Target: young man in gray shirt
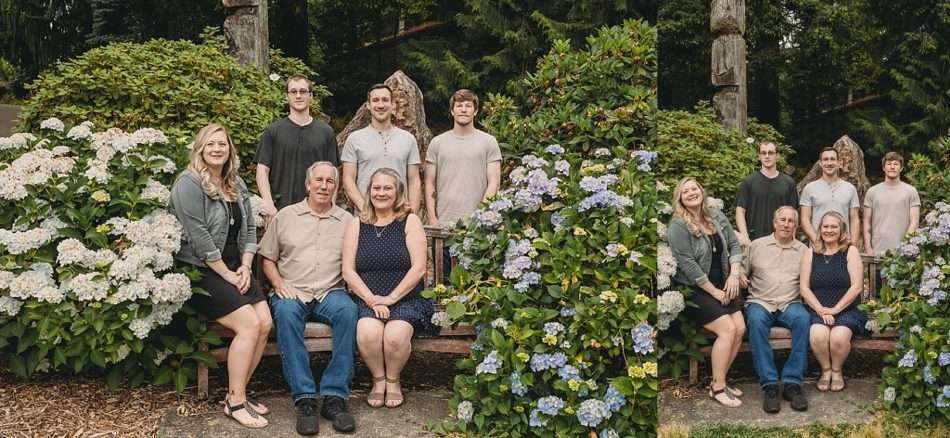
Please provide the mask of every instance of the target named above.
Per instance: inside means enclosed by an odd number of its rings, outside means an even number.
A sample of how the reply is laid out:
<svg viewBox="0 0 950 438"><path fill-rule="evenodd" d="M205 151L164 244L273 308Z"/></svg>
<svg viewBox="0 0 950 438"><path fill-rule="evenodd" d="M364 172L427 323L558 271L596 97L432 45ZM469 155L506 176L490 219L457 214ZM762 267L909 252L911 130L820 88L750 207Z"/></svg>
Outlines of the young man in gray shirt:
<svg viewBox="0 0 950 438"><path fill-rule="evenodd" d="M370 111L371 120L369 125L350 134L346 139L341 158L343 165L342 181L346 195L357 211L364 207L364 196L370 183L370 177L378 168L390 168L398 173L402 182L406 184L410 206L414 212L419 212L422 196L420 170L421 161L416 139L412 134L392 124L393 102L393 91L388 85L376 84L371 87L367 94L367 107Z"/></svg>
<svg viewBox="0 0 950 438"><path fill-rule="evenodd" d="M467 220L481 202L493 196L498 190L502 157L496 138L474 127L474 121L478 111L479 98L472 90L461 89L454 93L450 100L450 112L453 117L453 129L435 137L430 144L426 154L425 193L428 226L454 227L459 220ZM443 273L446 280L452 267L447 243L443 253Z"/></svg>
<svg viewBox="0 0 950 438"><path fill-rule="evenodd" d="M462 89L455 92L450 100L450 111L453 117L453 129L435 137L430 144L426 154L425 191L428 225L440 225L447 228L455 226L459 219L467 219L482 201L494 195L498 190L502 157L497 139L474 126L474 121L478 111L478 97L470 90Z"/></svg>
<svg viewBox="0 0 950 438"><path fill-rule="evenodd" d="M885 180L869 189L864 200L864 222L865 254L870 255L881 256L888 250L897 248L904 236L915 231L919 220L920 200L917 189L901 180L903 157L894 151L886 153L881 162L885 175Z"/></svg>
<svg viewBox="0 0 950 438"><path fill-rule="evenodd" d="M827 211L836 211L844 218L849 218L850 241L856 243L860 235L859 200L856 188L850 183L840 178L838 174L839 170L838 153L833 147L825 147L820 153L820 166L822 170L821 177L805 186L800 196L802 230L808 237L810 242L818 241L817 230L820 226L819 220Z"/></svg>

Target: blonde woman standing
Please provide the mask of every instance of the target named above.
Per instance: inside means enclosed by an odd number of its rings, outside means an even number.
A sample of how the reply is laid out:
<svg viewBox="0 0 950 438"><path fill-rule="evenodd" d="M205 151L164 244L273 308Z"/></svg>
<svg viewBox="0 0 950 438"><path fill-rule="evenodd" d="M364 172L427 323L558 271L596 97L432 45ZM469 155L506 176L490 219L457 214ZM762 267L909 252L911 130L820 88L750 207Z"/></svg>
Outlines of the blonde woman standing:
<svg viewBox="0 0 950 438"><path fill-rule="evenodd" d="M197 133L187 169L180 174L172 187L169 208L183 226L182 246L175 257L178 264L196 266L203 276L193 284L210 295L194 295L190 302L199 312L233 331L235 335L228 351L228 394L225 400L224 414L248 428L263 428L269 423L262 415L270 412L264 405L247 398L246 387L260 360L273 323L265 298L251 277L251 265L257 249L255 226L251 214L249 192L244 182L238 175L238 153L225 128L217 124L210 124Z"/></svg>
<svg viewBox="0 0 950 438"><path fill-rule="evenodd" d="M668 227L667 237L677 263L677 270L673 280L677 283L692 287L694 291L692 301L699 306L686 309L688 318L717 335L711 353L712 379L709 396L726 407L739 407L742 403L738 398L743 392L727 385L726 375L739 350L746 327L737 299L745 282L741 275L742 253L737 235L723 213L709 206L706 192L694 177L685 177L677 184L673 197L674 217Z"/></svg>

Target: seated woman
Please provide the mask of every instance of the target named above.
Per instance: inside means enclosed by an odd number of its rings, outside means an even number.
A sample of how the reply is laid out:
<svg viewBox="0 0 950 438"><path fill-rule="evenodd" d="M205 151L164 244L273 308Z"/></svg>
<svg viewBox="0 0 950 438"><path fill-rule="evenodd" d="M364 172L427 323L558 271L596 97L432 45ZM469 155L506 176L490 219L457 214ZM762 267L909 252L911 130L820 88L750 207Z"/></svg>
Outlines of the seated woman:
<svg viewBox="0 0 950 438"><path fill-rule="evenodd" d="M357 346L362 357L373 376L373 389L366 399L369 405L377 408L385 405L392 408L400 406L403 402L400 380L400 374L409 357L411 350L410 340L415 332L436 332L438 328L431 323L434 307L431 301L419 295L426 268L426 239L421 220L409 210L405 187L394 170L383 167L372 174L359 221L350 221L344 235L342 276L358 299Z"/></svg>
<svg viewBox="0 0 950 438"><path fill-rule="evenodd" d="M863 288L862 263L857 246L851 245L845 219L838 212L828 212L822 216L819 227L820 239L814 245L813 251L806 252L802 261L800 282L801 296L808 306L811 317L810 342L812 350L823 371L817 383L818 391L842 391L845 386L842 367L850 351L853 333L863 333L868 316L858 308L858 298Z"/></svg>
<svg viewBox="0 0 950 438"><path fill-rule="evenodd" d="M196 266L203 276L193 284L211 295L194 294L189 303L207 317L232 330L235 334L228 350L228 394L225 400L224 414L247 427L260 429L269 423L262 415L270 412L265 406L246 397L246 387L261 358L273 322L265 298L251 277L251 265L257 248L255 227L251 214L249 192L244 182L238 175L238 153L225 128L217 124L210 124L197 133L187 169L179 175L172 187L169 208L183 226L182 245L175 257L178 264Z"/></svg>
<svg viewBox="0 0 950 438"><path fill-rule="evenodd" d="M741 248L736 234L724 214L708 205L706 193L700 184L692 177L686 177L679 181L673 195L674 217L668 227L668 241L677 263L677 270L673 280L680 284L690 286L695 290L691 300L699 307L688 307L686 311L689 318L716 335L711 354L712 378L709 395L721 404L730 407L739 407L742 403L738 398L743 392L727 385L726 375L739 350L745 330L745 323L737 301L742 283L740 267L742 260Z"/></svg>

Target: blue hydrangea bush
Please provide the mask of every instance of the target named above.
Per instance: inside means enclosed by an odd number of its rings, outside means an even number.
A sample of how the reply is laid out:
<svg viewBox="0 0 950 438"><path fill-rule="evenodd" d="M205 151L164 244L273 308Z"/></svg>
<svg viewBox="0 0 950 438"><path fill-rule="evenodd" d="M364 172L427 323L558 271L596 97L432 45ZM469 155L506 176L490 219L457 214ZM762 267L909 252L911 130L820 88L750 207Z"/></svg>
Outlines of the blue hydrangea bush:
<svg viewBox="0 0 950 438"><path fill-rule="evenodd" d="M909 235L897 250L886 253L881 274L884 279L879 301L871 301L862 306L873 317L868 324L870 330L897 329L900 335L895 352L886 357L888 365L882 372L881 396L885 407L900 414L905 419L920 422L933 419L950 420L950 301L947 296L950 288L950 204L938 201L932 210L925 215L921 228Z"/></svg>
<svg viewBox="0 0 950 438"><path fill-rule="evenodd" d="M456 230L452 251L460 263L451 273L453 287L438 286L424 293L443 304L446 311L433 319L446 324L461 322L476 326L478 334L469 357L461 361L451 405L455 419L440 426L443 431L459 431L471 436L600 436L651 436L655 434L657 379L653 294L656 269L656 186L652 172L657 156L648 149L652 142L650 113L655 109L655 31L645 23L631 21L620 27L605 29L588 40L588 51L572 51L562 41L539 64L538 71L520 83L525 109L509 98L495 95L486 105L486 124L498 137L509 160L505 189L475 212L465 228ZM579 113L611 116L591 125L574 124Z"/></svg>
<svg viewBox="0 0 950 438"><path fill-rule="evenodd" d="M187 272L173 268L173 253L179 249L182 229L176 218L165 210L170 184L186 160L187 148L171 143L161 131L147 128L128 133L115 128L97 133L89 121L68 128L60 119L52 118L40 122L40 131L0 138L0 362L24 379L39 371L104 372L111 386L126 377L135 385L150 377L159 383L173 381L183 390L197 359L215 365L211 357L194 349L196 340L217 341L192 314L187 322L192 337L159 336L159 329L169 324L193 293Z"/></svg>

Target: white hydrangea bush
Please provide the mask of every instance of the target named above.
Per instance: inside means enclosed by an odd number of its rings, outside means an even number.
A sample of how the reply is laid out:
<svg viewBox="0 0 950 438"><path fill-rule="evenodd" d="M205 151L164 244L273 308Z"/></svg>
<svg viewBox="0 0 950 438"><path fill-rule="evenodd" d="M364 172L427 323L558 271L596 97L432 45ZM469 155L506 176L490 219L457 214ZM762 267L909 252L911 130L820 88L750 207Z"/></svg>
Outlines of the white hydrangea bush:
<svg viewBox="0 0 950 438"><path fill-rule="evenodd" d="M166 210L170 186L186 159L186 148L171 144L162 132L147 128L128 133L115 128L97 132L89 121L70 127L53 117L41 123L40 132L15 134L0 140L0 346L0 354L8 355L11 370L21 377L29 377L34 371L66 369L78 372L93 369L113 369L131 354L147 355L151 365L160 351L148 342L155 330L169 323L193 293L188 273L174 267L173 255L180 247L182 228L177 219ZM131 372L129 376L141 380L140 372Z"/></svg>

